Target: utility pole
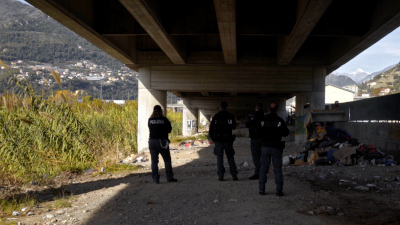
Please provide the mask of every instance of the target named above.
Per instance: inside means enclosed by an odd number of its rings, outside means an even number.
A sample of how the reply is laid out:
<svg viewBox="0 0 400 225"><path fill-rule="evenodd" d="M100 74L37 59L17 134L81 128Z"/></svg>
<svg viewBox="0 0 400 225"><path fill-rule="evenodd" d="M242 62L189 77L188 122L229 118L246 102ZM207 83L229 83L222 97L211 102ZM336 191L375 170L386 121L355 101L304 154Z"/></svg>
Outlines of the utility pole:
<svg viewBox="0 0 400 225"><path fill-rule="evenodd" d="M100 95L100 99L103 100L102 91L102 79L100 79L101 86Z"/></svg>

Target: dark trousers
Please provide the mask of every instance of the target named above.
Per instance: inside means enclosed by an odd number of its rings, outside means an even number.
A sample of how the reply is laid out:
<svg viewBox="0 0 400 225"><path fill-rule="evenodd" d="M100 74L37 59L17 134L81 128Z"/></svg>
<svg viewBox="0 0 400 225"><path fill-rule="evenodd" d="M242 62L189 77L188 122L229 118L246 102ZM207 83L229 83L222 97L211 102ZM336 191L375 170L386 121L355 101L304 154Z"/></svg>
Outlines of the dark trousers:
<svg viewBox="0 0 400 225"><path fill-rule="evenodd" d="M162 139L160 144L160 139L149 139L149 146L151 157L152 178L155 182L159 181L160 177L158 169L159 155L160 153L163 158L165 164L165 168L168 181L173 178L173 174L171 161L171 157L169 149L169 147L166 149L161 147L161 144L164 146L166 145L166 141Z"/></svg>
<svg viewBox="0 0 400 225"><path fill-rule="evenodd" d="M255 168L254 174L257 175L259 175L260 171L261 159L261 151L262 145L260 140L256 139L251 139L251 152L253 161Z"/></svg>
<svg viewBox="0 0 400 225"><path fill-rule="evenodd" d="M274 168L274 170L276 187L276 191L282 191L283 189L283 184L282 163L282 150L280 149L269 147L265 147L263 146L261 150L262 152L261 161L261 165L259 181L259 187L260 191L264 191L265 189L265 185L267 181L267 175L271 162L271 160Z"/></svg>
<svg viewBox="0 0 400 225"><path fill-rule="evenodd" d="M220 176L223 176L225 172L225 168L223 163L223 159L224 149L229 164L230 172L233 177L237 176L237 170L234 158L235 152L232 145L234 143L230 142L215 142L214 154L217 156L217 164L218 170L217 174Z"/></svg>

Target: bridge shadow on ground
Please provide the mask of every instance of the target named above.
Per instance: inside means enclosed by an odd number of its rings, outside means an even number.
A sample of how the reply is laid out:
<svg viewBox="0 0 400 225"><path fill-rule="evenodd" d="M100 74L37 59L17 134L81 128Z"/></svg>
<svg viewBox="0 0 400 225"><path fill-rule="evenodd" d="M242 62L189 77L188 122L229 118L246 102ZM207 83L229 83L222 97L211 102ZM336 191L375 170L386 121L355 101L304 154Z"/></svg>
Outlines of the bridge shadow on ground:
<svg viewBox="0 0 400 225"><path fill-rule="evenodd" d="M297 212L304 210L304 206L301 202L305 193L313 192L307 184L291 180L285 180L285 192L287 196L280 198L275 195L274 174L268 173L267 196L258 196L258 181L247 180L253 173L249 142L249 138L239 138L234 146L236 153L235 158L239 173L239 181L232 181L226 159L224 161L227 170L225 181L221 182L217 180L216 168L216 158L213 153L214 145L199 148L195 150L191 148L185 148L177 153L171 151L174 173L179 182L173 183L167 183L164 169L160 169L161 184L153 184L149 171L143 172L136 172L121 178L101 180L64 186L62 188L72 192L78 197L73 205L78 206L79 210L87 212L87 216L78 223L83 224L254 224L276 223L281 224L301 224L305 221L310 224L327 224L327 218L311 217ZM248 162L251 167L243 167L243 162ZM159 166L164 165L161 156Z"/></svg>

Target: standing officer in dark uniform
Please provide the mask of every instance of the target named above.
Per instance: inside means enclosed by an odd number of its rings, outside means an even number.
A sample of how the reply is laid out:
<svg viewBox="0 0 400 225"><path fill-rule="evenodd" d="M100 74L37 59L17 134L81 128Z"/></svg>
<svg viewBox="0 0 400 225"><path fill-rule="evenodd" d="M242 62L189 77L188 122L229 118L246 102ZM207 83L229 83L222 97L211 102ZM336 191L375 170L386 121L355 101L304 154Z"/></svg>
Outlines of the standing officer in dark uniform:
<svg viewBox="0 0 400 225"><path fill-rule="evenodd" d="M230 172L234 181L238 180L237 174L237 170L234 158L235 150L234 152L233 145L234 137L232 134L232 130L236 129L236 124L235 117L227 111L228 103L224 101L220 103L220 111L213 117L210 125L209 134L211 138L215 144L214 153L217 157L217 161L219 181L223 181L224 177L225 169L223 163L223 156L224 150L227 157L230 169Z"/></svg>
<svg viewBox="0 0 400 225"><path fill-rule="evenodd" d="M149 146L151 157L152 178L155 183L159 185L159 180L160 176L158 171L159 153L163 158L168 182L177 182L177 179L175 179L173 174L172 167L171 158L169 148L169 144L168 133L170 133L172 129L170 121L164 116L161 106L155 105L152 114L148 121L148 125L150 132L149 142Z"/></svg>
<svg viewBox="0 0 400 225"><path fill-rule="evenodd" d="M259 183L259 195L265 195L265 185L267 181L267 175L271 161L273 165L274 169L276 188L276 195L283 196L283 186L282 163L282 155L284 147L284 142L281 141L282 137L286 137L289 133L289 131L284 120L277 115L277 110L278 106L277 103L271 103L269 109L270 113L260 123L260 135L262 143L262 148L261 165Z"/></svg>
<svg viewBox="0 0 400 225"><path fill-rule="evenodd" d="M257 127L264 118L263 105L262 103L257 103L255 107L255 112L251 120L246 123L246 128L249 128L249 134L251 141L251 152L253 161L255 168L254 175L253 175L248 179L252 180L258 180L259 178L261 159L261 148L262 146L258 131L257 132Z"/></svg>

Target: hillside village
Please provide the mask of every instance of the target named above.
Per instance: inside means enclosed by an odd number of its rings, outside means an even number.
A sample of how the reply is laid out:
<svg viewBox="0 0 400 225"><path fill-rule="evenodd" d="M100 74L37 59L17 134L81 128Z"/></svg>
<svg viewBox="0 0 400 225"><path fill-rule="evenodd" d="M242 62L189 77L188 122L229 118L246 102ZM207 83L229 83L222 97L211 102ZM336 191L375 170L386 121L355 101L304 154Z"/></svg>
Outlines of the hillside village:
<svg viewBox="0 0 400 225"><path fill-rule="evenodd" d="M326 103L331 104L336 100L340 102L346 102L387 95L391 94L400 93L400 62L399 64L391 66L378 73L370 74L360 69L350 74L338 74L333 73L326 77ZM360 72L364 74L357 76L356 72ZM357 80L359 82L355 82L353 79Z"/></svg>
<svg viewBox="0 0 400 225"><path fill-rule="evenodd" d="M74 64L67 65L65 68L59 66L46 63L47 64L38 64L34 62L26 62L19 60L15 62L11 62L10 68L19 70L19 73L13 75L20 79L27 78L33 75L37 75L39 77L34 81L44 85L46 81L50 85L55 81L51 79L45 79L45 75L50 75L51 71L54 70L59 73L60 77L66 79L96 80L103 80L107 83L110 83L118 81L125 81L127 77L134 77L138 76L138 73L132 70L127 67L122 67L116 71L111 69L106 66L96 64L86 60L79 61ZM0 66L2 70L6 69L2 66Z"/></svg>

